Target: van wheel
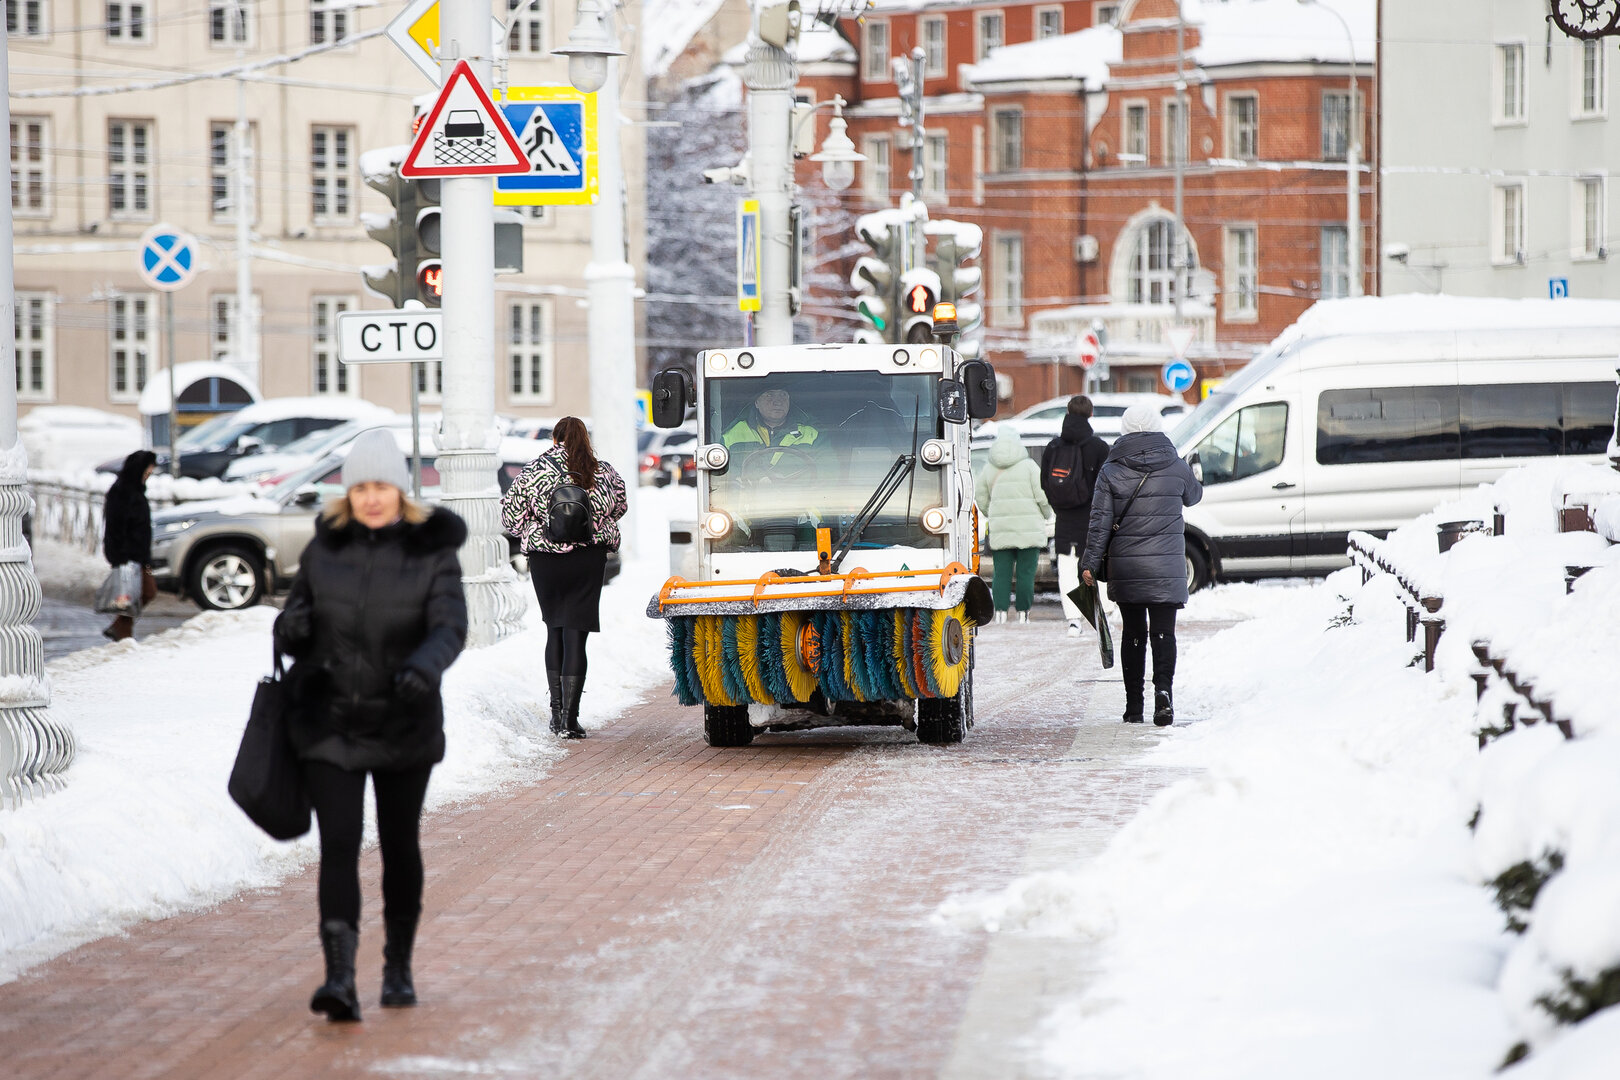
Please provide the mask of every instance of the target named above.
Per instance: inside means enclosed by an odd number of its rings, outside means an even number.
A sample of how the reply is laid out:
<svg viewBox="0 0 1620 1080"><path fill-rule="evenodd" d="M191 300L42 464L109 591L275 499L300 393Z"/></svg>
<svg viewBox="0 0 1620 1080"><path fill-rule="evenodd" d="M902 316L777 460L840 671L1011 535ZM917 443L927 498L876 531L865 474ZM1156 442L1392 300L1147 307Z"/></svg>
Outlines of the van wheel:
<svg viewBox="0 0 1620 1080"><path fill-rule="evenodd" d="M704 730L707 744L714 747L741 747L749 745L753 740L755 732L748 720L748 705L730 706L704 704Z"/></svg>
<svg viewBox="0 0 1620 1080"><path fill-rule="evenodd" d="M1185 545L1185 555L1188 593L1195 592L1211 585L1212 581L1208 558L1199 547L1188 541Z"/></svg>
<svg viewBox="0 0 1620 1080"><path fill-rule="evenodd" d="M225 545L208 551L194 560L188 583L191 596L203 608L214 610L238 610L253 606L260 602L264 593L264 565L261 556L245 546Z"/></svg>

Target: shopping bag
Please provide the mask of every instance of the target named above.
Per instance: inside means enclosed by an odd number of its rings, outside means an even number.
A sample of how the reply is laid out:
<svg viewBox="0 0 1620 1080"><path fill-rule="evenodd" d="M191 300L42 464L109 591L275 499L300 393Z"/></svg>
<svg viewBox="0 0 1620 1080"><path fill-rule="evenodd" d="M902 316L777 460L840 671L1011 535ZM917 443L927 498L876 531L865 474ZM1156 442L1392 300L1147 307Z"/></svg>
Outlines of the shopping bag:
<svg viewBox="0 0 1620 1080"><path fill-rule="evenodd" d="M228 785L229 794L255 824L276 840L292 840L309 831L311 808L298 761L288 734L288 691L278 651L272 674L260 680Z"/></svg>
<svg viewBox="0 0 1620 1080"><path fill-rule="evenodd" d="M113 567L97 591L94 606L95 611L99 613L137 617L140 613L143 595L143 569L138 563L128 562Z"/></svg>
<svg viewBox="0 0 1620 1080"><path fill-rule="evenodd" d="M1099 588L1094 584L1088 585L1082 579L1082 583L1068 593L1068 597L1097 632L1101 661L1105 670L1114 667L1114 649L1109 621L1103 607Z"/></svg>

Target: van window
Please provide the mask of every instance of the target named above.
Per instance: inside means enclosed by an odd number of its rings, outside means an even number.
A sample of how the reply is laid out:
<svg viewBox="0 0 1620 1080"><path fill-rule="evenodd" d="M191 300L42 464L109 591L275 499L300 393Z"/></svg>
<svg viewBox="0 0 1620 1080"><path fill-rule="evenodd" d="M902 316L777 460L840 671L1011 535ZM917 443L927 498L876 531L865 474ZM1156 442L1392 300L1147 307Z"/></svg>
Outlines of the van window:
<svg viewBox="0 0 1620 1080"><path fill-rule="evenodd" d="M1614 431L1617 389L1612 382L1565 384L1565 403L1563 415L1564 439L1564 453L1569 455L1604 454Z"/></svg>
<svg viewBox="0 0 1620 1080"><path fill-rule="evenodd" d="M1321 465L1457 459L1459 438L1458 393L1454 386L1428 386L1324 391L1319 397L1316 458Z"/></svg>
<svg viewBox="0 0 1620 1080"><path fill-rule="evenodd" d="M1461 452L1464 459L1555 456L1562 452L1562 387L1554 384L1508 384L1461 387Z"/></svg>
<svg viewBox="0 0 1620 1080"><path fill-rule="evenodd" d="M1227 418L1198 446L1197 451L1203 470L1204 484L1211 485L1239 480L1274 469L1282 462L1285 449L1288 405L1279 402L1249 406Z"/></svg>

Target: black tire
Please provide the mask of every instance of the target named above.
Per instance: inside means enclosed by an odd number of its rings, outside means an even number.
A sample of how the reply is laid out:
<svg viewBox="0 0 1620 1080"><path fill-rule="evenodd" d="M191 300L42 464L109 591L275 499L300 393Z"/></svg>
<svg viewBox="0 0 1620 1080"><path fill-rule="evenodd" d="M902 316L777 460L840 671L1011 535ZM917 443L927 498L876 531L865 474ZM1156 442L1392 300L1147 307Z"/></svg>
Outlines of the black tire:
<svg viewBox="0 0 1620 1080"><path fill-rule="evenodd" d="M755 732L748 719L748 709L747 705L727 706L704 704L704 731L707 744L714 747L744 747L752 742Z"/></svg>
<svg viewBox="0 0 1620 1080"><path fill-rule="evenodd" d="M961 682L957 695L951 698L920 698L917 704L917 736L920 743L932 745L948 745L961 743L965 737L966 731L973 726L972 687L972 669L970 665Z"/></svg>
<svg viewBox="0 0 1620 1080"><path fill-rule="evenodd" d="M249 547L238 544L225 544L210 548L193 558L187 578L187 591L199 606L208 610L241 610L258 604L264 597L264 564L262 556Z"/></svg>
<svg viewBox="0 0 1620 1080"><path fill-rule="evenodd" d="M1212 577L1208 558L1200 547L1190 540L1185 543L1185 555L1187 571L1187 579L1189 594L1212 585Z"/></svg>

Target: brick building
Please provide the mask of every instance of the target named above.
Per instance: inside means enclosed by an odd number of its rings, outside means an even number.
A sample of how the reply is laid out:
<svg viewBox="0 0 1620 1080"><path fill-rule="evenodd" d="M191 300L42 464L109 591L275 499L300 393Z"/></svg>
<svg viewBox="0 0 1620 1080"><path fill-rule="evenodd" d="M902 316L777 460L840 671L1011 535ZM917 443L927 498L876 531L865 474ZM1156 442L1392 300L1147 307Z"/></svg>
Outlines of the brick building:
<svg viewBox="0 0 1620 1080"><path fill-rule="evenodd" d="M855 60L804 66L800 90L812 101L843 94L850 135L868 159L843 203L856 212L894 204L909 185L911 132L898 127L899 102L889 59L925 49L924 199L932 216L970 220L984 229L986 352L1010 380L1013 408L1080 389L1079 335L1099 323L1108 337L1106 390L1159 390L1159 369L1172 353L1165 330L1177 320L1173 156L1181 143L1187 273L1179 320L1194 334L1188 355L1206 381L1234 371L1318 298L1349 294L1346 153L1350 132L1350 33L1354 38L1361 126L1373 116L1375 0L1332 0L1309 6L1294 0L1182 0L1187 122L1176 123L1177 0L975 4L877 0L862 20L844 19L837 28L856 50ZM1364 253L1374 229L1373 164L1364 163L1360 196ZM848 326L829 322L816 330L829 339L847 336ZM1365 130L1361 142L1365 160L1377 143Z"/></svg>

